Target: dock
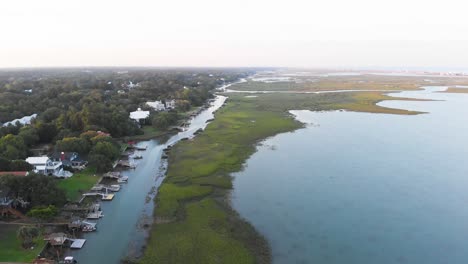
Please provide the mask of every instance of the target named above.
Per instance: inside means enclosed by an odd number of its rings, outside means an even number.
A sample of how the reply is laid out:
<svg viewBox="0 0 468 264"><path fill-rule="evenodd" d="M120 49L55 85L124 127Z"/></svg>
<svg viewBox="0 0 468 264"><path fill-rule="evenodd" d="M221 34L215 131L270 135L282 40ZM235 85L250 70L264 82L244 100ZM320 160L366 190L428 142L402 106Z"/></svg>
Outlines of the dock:
<svg viewBox="0 0 468 264"><path fill-rule="evenodd" d="M86 241L86 239L68 239L73 242L72 243L70 247L72 249L81 249L84 245Z"/></svg>

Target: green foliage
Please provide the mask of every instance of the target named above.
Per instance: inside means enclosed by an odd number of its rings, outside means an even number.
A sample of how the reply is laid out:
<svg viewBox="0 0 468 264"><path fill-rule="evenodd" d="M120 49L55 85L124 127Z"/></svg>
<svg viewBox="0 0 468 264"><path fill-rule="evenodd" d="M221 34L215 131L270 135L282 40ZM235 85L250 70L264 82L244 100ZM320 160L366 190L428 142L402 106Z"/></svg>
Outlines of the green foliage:
<svg viewBox="0 0 468 264"><path fill-rule="evenodd" d="M113 161L108 157L104 155L98 154L90 154L88 161L91 166L95 167L97 172L101 173L109 171L112 169Z"/></svg>
<svg viewBox="0 0 468 264"><path fill-rule="evenodd" d="M36 218L42 220L50 220L55 217L58 213L59 212L57 208L53 205L50 205L46 207L44 206L40 206L32 208L27 214L30 217Z"/></svg>
<svg viewBox="0 0 468 264"><path fill-rule="evenodd" d="M141 261L142 264L159 263L185 263L189 264L202 263L206 264L227 263L237 264L240 263L256 263L255 257L246 246L245 242L237 240L232 232L240 232L241 230L233 230L228 221L230 215L211 198L206 198L196 202L187 203L184 207L186 216L180 221L155 225L145 254Z"/></svg>
<svg viewBox="0 0 468 264"><path fill-rule="evenodd" d="M52 123L46 123L39 121L35 123L35 127L37 131L37 133L39 137L39 142L46 143L48 143L52 141L58 133L58 131L56 125Z"/></svg>
<svg viewBox="0 0 468 264"><path fill-rule="evenodd" d="M185 186L180 186L173 184L169 183L162 185L158 192L158 200L163 201L158 207L156 212L158 216L163 217L168 217L170 218L174 216L177 209L179 201L182 201L190 198L191 199L198 197L202 197L208 195L213 191L212 187L206 186L199 186L195 185Z"/></svg>
<svg viewBox="0 0 468 264"><path fill-rule="evenodd" d="M40 231L37 227L33 226L22 226L18 229L17 233L17 237L22 241L22 246L25 248L31 247L33 244L34 239L38 237L40 235Z"/></svg>
<svg viewBox="0 0 468 264"><path fill-rule="evenodd" d="M34 167L30 164L27 162L23 160L11 160L9 163L9 169L6 171L29 171L33 170Z"/></svg>
<svg viewBox="0 0 468 264"><path fill-rule="evenodd" d="M120 150L118 145L113 144L109 142L104 141L100 141L92 148L91 153L93 155L102 155L110 159L110 160L114 160L118 158L120 154Z"/></svg>
<svg viewBox="0 0 468 264"><path fill-rule="evenodd" d="M171 112L160 112L154 115L152 119L152 124L155 128L160 129L166 129L170 126L176 124L178 117L177 113L175 112L169 111Z"/></svg>
<svg viewBox="0 0 468 264"><path fill-rule="evenodd" d="M37 256L43 248L45 244L41 232L40 232L38 236L32 239L32 243L34 246L33 250L30 244L27 248L23 246L24 241L19 235L19 229L23 227L18 228L16 225L0 225L0 262L4 262L8 263L12 262L31 263Z"/></svg>
<svg viewBox="0 0 468 264"><path fill-rule="evenodd" d="M57 187L57 180L52 177L32 173L25 177L8 176L0 177L0 185L6 186L10 190L12 197L21 198L26 201L29 202L31 207L54 205L58 207L62 206L66 202L65 192Z"/></svg>
<svg viewBox="0 0 468 264"><path fill-rule="evenodd" d="M1 156L8 159L22 159L26 157L27 155L27 147L22 137L13 135L12 134L8 134L0 139L0 156Z"/></svg>
<svg viewBox="0 0 468 264"><path fill-rule="evenodd" d="M81 138L73 137L67 137L57 141L56 146L59 151L70 152L76 152L82 154L87 154L90 150L90 146L89 142L85 139L80 137Z"/></svg>
<svg viewBox="0 0 468 264"><path fill-rule="evenodd" d="M96 184L99 179L96 175L96 168L88 166L85 170L75 173L72 177L61 180L58 183L58 187L66 193L66 197L68 201L75 201L80 198L81 193L89 191L92 186Z"/></svg>
<svg viewBox="0 0 468 264"><path fill-rule="evenodd" d="M31 146L35 144L39 141L39 136L36 129L32 126L25 126L21 128L18 135L19 137L23 138L24 143L28 146Z"/></svg>

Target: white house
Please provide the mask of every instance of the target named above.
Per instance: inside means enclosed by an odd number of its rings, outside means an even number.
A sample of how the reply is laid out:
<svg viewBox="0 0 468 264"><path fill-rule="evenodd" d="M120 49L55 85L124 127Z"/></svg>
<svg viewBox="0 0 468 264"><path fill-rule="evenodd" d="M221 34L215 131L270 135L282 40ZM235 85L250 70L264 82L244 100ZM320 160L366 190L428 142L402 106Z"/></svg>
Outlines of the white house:
<svg viewBox="0 0 468 264"><path fill-rule="evenodd" d="M132 119L138 122L143 121L150 116L150 111L142 111L141 108L138 108L137 111L131 112L130 113L130 119Z"/></svg>
<svg viewBox="0 0 468 264"><path fill-rule="evenodd" d="M156 101L152 102L146 102L146 105L150 106L152 108L156 111L162 111L166 109L165 105L160 101Z"/></svg>
<svg viewBox="0 0 468 264"><path fill-rule="evenodd" d="M18 122L22 125L27 125L31 124L32 120L36 118L37 116L37 114L33 114L29 116L25 116L19 119L17 119L4 123L3 126L5 127L11 124L12 125L16 125L17 121Z"/></svg>
<svg viewBox="0 0 468 264"><path fill-rule="evenodd" d="M34 167L34 172L46 175L52 175L58 177L69 177L73 175L72 173L67 171L63 170L63 165L61 161L57 161L55 162L50 159L46 156L41 156L39 157L29 157L25 160Z"/></svg>
<svg viewBox="0 0 468 264"><path fill-rule="evenodd" d="M166 108L169 109L175 109L176 105L176 101L173 99L171 100L166 100Z"/></svg>

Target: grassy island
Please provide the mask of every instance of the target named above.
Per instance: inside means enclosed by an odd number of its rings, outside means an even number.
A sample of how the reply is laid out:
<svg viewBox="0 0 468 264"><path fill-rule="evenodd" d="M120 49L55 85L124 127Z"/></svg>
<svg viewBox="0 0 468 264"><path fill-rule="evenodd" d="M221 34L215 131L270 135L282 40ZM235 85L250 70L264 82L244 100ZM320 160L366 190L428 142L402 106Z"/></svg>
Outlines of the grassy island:
<svg viewBox="0 0 468 264"><path fill-rule="evenodd" d="M240 218L230 206L229 194L232 184L230 173L241 170L245 161L256 150L256 143L268 137L300 128L302 124L293 119L287 112L292 109L329 110L344 109L354 111L400 114L419 114L415 112L381 107L374 105L381 100L398 99L375 92L360 92L354 93L310 94L259 94L254 97L243 94L230 94L226 106L216 113L216 118L205 130L193 140L180 142L172 148L169 157L169 166L167 176L159 191L155 204L155 221L152 228L149 243L140 263L271 263L270 251L267 243L263 237L257 233L251 225Z"/></svg>

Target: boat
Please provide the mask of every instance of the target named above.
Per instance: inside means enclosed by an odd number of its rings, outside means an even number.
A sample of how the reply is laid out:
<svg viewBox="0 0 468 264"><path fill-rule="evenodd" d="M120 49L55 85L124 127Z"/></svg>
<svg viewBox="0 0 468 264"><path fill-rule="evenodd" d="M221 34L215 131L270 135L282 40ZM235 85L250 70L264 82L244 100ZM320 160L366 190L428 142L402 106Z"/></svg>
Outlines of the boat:
<svg viewBox="0 0 468 264"><path fill-rule="evenodd" d="M78 263L72 256L68 256L64 258L64 260L59 262L59 264L74 264Z"/></svg>
<svg viewBox="0 0 468 264"><path fill-rule="evenodd" d="M100 191L105 187L103 185L99 184L96 185L91 188L91 191Z"/></svg>
<svg viewBox="0 0 468 264"><path fill-rule="evenodd" d="M102 212L103 211L98 211L96 212L92 212L88 214L86 218L89 219L98 219L104 216Z"/></svg>
<svg viewBox="0 0 468 264"><path fill-rule="evenodd" d="M141 159L144 158L140 155L136 155L132 158L137 159Z"/></svg>
<svg viewBox="0 0 468 264"><path fill-rule="evenodd" d="M123 176L117 179L118 184L119 183L127 183L128 181L128 176Z"/></svg>
<svg viewBox="0 0 468 264"><path fill-rule="evenodd" d="M107 190L114 192L118 192L120 190L121 186L117 184L113 184L115 185L111 185L107 187L106 186Z"/></svg>
<svg viewBox="0 0 468 264"><path fill-rule="evenodd" d="M81 230L83 231L81 232L92 232L96 230L96 227L91 225L84 225Z"/></svg>

